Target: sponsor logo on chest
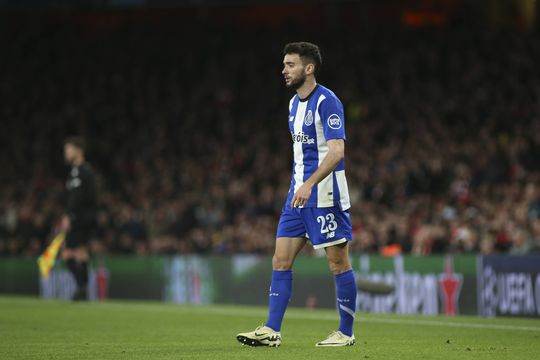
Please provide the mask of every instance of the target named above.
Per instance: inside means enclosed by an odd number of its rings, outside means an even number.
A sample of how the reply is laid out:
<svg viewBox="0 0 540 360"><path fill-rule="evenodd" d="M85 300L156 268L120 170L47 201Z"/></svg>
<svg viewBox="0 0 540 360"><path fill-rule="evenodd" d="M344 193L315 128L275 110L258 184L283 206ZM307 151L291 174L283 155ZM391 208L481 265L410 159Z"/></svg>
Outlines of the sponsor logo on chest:
<svg viewBox="0 0 540 360"><path fill-rule="evenodd" d="M313 144L315 143L315 139L310 137L308 137L310 136L302 131L301 131L296 133L291 132L293 143L311 144Z"/></svg>

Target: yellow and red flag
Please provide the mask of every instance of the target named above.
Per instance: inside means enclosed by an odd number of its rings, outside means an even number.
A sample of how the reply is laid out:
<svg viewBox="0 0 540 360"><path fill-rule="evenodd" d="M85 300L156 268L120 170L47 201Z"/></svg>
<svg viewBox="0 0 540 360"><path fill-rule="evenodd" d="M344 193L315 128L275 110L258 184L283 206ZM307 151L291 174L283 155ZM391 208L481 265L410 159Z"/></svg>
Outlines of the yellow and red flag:
<svg viewBox="0 0 540 360"><path fill-rule="evenodd" d="M56 258L60 248L64 242L65 236L65 232L62 231L58 233L43 253L38 259L37 261L41 275L41 276L48 279L49 274L55 263Z"/></svg>

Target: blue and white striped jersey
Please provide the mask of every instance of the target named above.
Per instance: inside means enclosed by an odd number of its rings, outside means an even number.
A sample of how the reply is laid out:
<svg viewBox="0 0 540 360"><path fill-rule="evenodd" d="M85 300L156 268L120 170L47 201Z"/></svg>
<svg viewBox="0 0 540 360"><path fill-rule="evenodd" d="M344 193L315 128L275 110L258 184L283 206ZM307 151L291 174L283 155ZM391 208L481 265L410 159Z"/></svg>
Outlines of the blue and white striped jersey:
<svg viewBox="0 0 540 360"><path fill-rule="evenodd" d="M293 195L299 188L316 170L328 152L327 141L333 139L346 139L344 127L344 112L342 103L332 91L319 84L306 99L302 100L296 94L289 102L289 127L292 137L294 158L292 179L286 205L290 206ZM311 196L304 207L315 207L319 208L339 206L343 211L351 207L345 173L344 162L343 159L329 175L313 188Z"/></svg>

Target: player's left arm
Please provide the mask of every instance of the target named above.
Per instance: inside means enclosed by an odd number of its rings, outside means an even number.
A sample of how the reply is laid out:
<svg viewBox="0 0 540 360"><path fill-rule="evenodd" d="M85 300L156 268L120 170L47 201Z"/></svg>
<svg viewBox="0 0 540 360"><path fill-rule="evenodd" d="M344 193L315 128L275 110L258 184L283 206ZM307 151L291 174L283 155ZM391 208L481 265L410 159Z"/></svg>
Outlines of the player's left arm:
<svg viewBox="0 0 540 360"><path fill-rule="evenodd" d="M328 149L328 153L317 169L304 183L297 191L294 195L291 202L291 207L299 207L305 205L310 197L313 187L328 176L336 167L344 157L344 153L345 143L343 139L332 139L327 141Z"/></svg>

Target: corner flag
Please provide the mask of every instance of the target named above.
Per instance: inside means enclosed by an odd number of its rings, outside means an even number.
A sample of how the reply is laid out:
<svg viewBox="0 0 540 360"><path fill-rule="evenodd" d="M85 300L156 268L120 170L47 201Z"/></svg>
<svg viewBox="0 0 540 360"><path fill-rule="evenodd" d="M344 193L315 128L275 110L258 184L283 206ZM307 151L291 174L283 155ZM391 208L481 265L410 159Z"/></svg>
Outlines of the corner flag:
<svg viewBox="0 0 540 360"><path fill-rule="evenodd" d="M55 263L56 258L60 248L65 238L65 232L59 232L55 237L50 244L43 253L38 259L37 261L39 268L41 276L48 279L49 274Z"/></svg>

